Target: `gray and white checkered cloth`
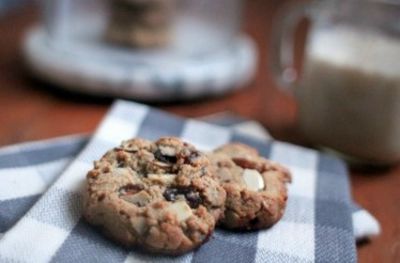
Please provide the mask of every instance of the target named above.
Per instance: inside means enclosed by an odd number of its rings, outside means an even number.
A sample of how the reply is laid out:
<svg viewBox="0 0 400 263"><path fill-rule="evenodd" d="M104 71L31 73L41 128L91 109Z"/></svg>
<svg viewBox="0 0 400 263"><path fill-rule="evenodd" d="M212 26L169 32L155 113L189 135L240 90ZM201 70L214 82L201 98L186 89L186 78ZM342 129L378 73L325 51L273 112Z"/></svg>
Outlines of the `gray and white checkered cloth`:
<svg viewBox="0 0 400 263"><path fill-rule="evenodd" d="M360 211L369 216L364 209L352 214L353 208L350 197L349 184L345 165L339 160L315 151L271 140L262 141L263 133L252 128L252 136L245 135L242 130L255 125L248 122L242 123L231 129L194 120L184 120L145 106L129 102L120 101L115 103L107 116L89 142L86 136L73 137L8 147L0 151L0 234L0 262L144 262L148 261L173 262L284 262L292 261L299 262L356 262L354 233L359 238L362 231L369 236L373 231L364 226L364 230L353 232L353 224L357 229L357 221L352 221ZM87 170L91 168L93 160L98 159L106 150L119 144L123 139L138 136L153 139L166 135L179 136L204 150L209 150L229 141L241 141L256 147L263 155L288 166L293 175L293 182L289 187L288 207L282 220L270 229L256 232L240 233L217 230L209 242L196 251L177 258L150 255L120 247L109 241L81 219L81 190ZM226 119L224 124L230 126L235 123ZM81 151L75 160L75 155ZM363 225L368 225L364 219Z"/></svg>

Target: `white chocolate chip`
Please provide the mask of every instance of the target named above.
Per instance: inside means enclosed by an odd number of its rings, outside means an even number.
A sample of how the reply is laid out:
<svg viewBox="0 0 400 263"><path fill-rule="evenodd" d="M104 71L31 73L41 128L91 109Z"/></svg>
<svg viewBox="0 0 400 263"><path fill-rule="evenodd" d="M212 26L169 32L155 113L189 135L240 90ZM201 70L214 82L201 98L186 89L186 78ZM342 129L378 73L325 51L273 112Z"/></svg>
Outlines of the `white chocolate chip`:
<svg viewBox="0 0 400 263"><path fill-rule="evenodd" d="M172 147L168 146L159 146L160 151L162 155L169 156L175 156L176 154L176 149Z"/></svg>
<svg viewBox="0 0 400 263"><path fill-rule="evenodd" d="M173 183L176 177L176 175L174 174L149 174L148 173L147 178L153 182L157 182L163 184L169 185Z"/></svg>
<svg viewBox="0 0 400 263"><path fill-rule="evenodd" d="M256 170L252 169L245 169L243 173L243 178L247 186L247 188L253 191L258 191L263 190L265 186L263 178L260 173Z"/></svg>
<svg viewBox="0 0 400 263"><path fill-rule="evenodd" d="M169 210L175 214L176 214L178 221L184 221L191 216L192 216L192 211L185 201L179 201L174 203L169 206Z"/></svg>

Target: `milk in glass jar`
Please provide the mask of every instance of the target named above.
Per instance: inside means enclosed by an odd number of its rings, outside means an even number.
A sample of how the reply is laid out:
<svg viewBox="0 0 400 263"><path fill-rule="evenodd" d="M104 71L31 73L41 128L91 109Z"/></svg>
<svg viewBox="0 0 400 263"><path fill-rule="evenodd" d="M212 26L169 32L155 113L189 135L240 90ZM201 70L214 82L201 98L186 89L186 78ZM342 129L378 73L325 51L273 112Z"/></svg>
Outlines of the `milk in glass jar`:
<svg viewBox="0 0 400 263"><path fill-rule="evenodd" d="M344 154L354 160L370 164L389 164L400 160L400 22L400 5L389 1L364 1L328 0L326 1L316 1L291 7L276 25L273 47L273 59L271 66L281 86L291 88L299 106L299 128L307 139L317 145L327 147ZM293 65L292 30L301 17L308 17L311 22L305 49L302 74L298 74Z"/></svg>

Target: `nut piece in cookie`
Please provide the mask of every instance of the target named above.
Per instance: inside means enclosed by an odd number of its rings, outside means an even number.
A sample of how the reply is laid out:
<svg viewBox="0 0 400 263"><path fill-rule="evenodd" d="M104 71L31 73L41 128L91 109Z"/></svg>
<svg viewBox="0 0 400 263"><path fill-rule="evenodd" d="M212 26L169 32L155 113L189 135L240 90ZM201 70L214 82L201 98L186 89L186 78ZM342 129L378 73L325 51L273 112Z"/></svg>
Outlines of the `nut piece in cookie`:
<svg viewBox="0 0 400 263"><path fill-rule="evenodd" d="M243 173L242 174L244 180L247 188L250 190L255 191L260 191L264 190L265 186L265 184L264 180L262 176L257 170L253 169L244 169Z"/></svg>
<svg viewBox="0 0 400 263"><path fill-rule="evenodd" d="M277 222L282 216L286 205L287 197L287 192L286 183L290 182L291 178L289 171L282 166L266 159L260 156L256 150L246 145L237 143L233 143L222 146L208 155L213 167L216 176L225 190L227 194L225 209L225 216L220 219L219 224L226 228L235 229L244 229L248 230L266 228Z"/></svg>
<svg viewBox="0 0 400 263"><path fill-rule="evenodd" d="M100 160L95 162L94 168L87 174L87 187L84 194L84 216L89 223L101 227L108 236L120 243L127 246L139 246L150 251L167 254L181 254L197 247L207 240L212 233L218 220L223 213L226 196L226 192L211 174L211 165L207 157L191 145L173 137L166 137L153 142L141 139L134 139L125 141L119 146L107 152Z"/></svg>

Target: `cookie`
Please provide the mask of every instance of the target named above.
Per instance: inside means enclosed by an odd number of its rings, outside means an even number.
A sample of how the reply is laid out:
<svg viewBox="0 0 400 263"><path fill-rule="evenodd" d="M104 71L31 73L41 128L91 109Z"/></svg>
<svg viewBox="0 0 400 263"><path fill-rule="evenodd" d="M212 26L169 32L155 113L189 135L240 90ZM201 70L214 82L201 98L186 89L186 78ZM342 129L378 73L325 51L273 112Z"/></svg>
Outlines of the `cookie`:
<svg viewBox="0 0 400 263"><path fill-rule="evenodd" d="M150 251L167 254L181 254L194 248L205 242L212 233L218 220L223 213L226 193L212 175L210 162L206 156L191 145L176 138L166 137L153 142L141 139L134 139L123 142L120 146L109 151L99 160L95 162L94 167L87 175L87 185L84 195L84 216L89 223L101 227L108 236L120 243L127 246L139 246Z"/></svg>
<svg viewBox="0 0 400 263"><path fill-rule="evenodd" d="M106 38L110 41L115 43L137 47L152 47L166 45L170 39L170 30L176 7L176 0L112 0L110 3L110 18L106 33Z"/></svg>
<svg viewBox="0 0 400 263"><path fill-rule="evenodd" d="M234 229L252 230L266 228L277 222L282 216L286 205L287 197L287 192L286 183L290 182L291 178L289 171L282 166L266 159L260 156L256 150L248 146L236 143L232 143L223 146L208 155L218 179L227 194L225 206L225 216L220 219L219 224L225 228Z"/></svg>

